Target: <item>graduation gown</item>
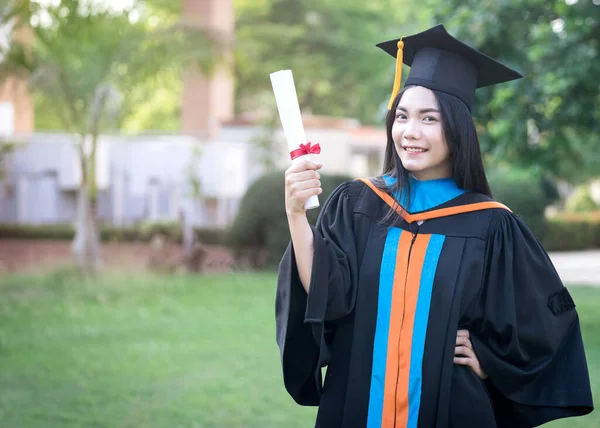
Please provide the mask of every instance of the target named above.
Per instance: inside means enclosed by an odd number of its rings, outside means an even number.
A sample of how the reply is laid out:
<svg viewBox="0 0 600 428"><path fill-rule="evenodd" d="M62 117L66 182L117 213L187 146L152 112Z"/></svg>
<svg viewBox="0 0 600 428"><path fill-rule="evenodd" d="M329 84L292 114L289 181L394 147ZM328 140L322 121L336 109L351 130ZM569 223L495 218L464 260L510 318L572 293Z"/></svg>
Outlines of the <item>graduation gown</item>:
<svg viewBox="0 0 600 428"><path fill-rule="evenodd" d="M298 404L319 406L316 427L408 427L412 428L447 427L533 427L558 418L588 414L593 408L586 360L576 307L545 252L523 221L507 208L484 195L461 191L442 191L441 199L422 204L418 213L413 205L393 227L381 223L394 200L392 196L377 189L368 178L343 183L328 198L313 229L314 247L310 292L306 293L300 282L291 242L280 263L276 299L276 331L286 389ZM453 363L457 329L469 329L475 353L488 377L484 382L468 367ZM414 191L415 200L426 200L438 187ZM323 380L321 368L328 367Z"/></svg>

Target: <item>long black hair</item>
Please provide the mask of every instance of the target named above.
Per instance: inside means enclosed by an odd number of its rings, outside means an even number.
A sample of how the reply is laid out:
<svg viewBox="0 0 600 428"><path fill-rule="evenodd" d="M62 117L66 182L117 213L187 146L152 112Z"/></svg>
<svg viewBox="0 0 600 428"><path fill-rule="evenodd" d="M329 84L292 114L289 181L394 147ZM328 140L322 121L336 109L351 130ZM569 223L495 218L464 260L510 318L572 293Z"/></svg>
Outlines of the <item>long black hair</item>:
<svg viewBox="0 0 600 428"><path fill-rule="evenodd" d="M452 177L460 189L492 196L485 172L481 152L474 122L470 111L465 103L455 96L436 90L431 90L435 96L440 112L442 127L445 139L448 145L452 168ZM392 127L396 118L396 109L405 91L415 86L407 86L400 91L386 117L387 144L384 159L383 174L396 178L395 183L389 186L381 179L374 180L374 184L382 190L401 195L405 188L408 193L406 201L410 201L410 188L408 179L409 171L404 168L398 155L392 136ZM385 222L396 218L396 210L393 206L383 221Z"/></svg>

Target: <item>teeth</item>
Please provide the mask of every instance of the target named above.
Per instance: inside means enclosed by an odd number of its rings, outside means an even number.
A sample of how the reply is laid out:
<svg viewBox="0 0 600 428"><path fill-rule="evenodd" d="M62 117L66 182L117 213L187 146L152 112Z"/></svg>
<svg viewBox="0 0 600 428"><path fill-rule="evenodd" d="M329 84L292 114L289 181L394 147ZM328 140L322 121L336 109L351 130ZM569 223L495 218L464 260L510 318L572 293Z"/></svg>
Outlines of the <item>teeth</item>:
<svg viewBox="0 0 600 428"><path fill-rule="evenodd" d="M427 151L425 149L413 148L405 148L406 151L411 152L423 152Z"/></svg>

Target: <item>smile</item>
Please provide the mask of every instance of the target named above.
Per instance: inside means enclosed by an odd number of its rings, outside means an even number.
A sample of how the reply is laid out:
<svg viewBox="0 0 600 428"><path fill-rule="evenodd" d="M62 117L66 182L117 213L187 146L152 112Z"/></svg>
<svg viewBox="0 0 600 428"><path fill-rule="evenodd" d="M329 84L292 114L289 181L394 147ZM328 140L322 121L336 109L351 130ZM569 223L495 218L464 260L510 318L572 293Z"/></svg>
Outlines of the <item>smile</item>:
<svg viewBox="0 0 600 428"><path fill-rule="evenodd" d="M422 153L427 151L426 149L410 147L405 147L404 150L408 152L415 153Z"/></svg>

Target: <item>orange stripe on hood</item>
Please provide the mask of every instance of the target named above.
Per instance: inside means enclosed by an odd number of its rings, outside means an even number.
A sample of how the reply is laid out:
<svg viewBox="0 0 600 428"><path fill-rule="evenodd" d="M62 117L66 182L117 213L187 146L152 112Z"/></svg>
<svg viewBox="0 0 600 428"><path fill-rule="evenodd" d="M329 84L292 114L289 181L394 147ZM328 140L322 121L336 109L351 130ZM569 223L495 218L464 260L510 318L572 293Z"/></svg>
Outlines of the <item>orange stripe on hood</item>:
<svg viewBox="0 0 600 428"><path fill-rule="evenodd" d="M511 211L508 207L498 202L483 202L452 207L434 210L416 214L410 214L403 209L390 195L377 188L369 179L363 178L357 178L371 188L380 198L401 215L403 219L409 223L421 221L464 213L488 209L495 208L505 209Z"/></svg>

